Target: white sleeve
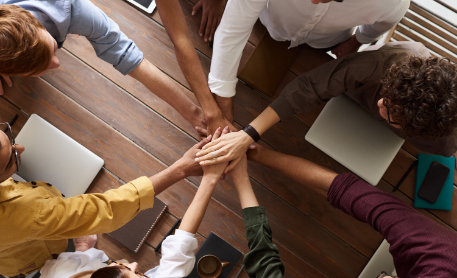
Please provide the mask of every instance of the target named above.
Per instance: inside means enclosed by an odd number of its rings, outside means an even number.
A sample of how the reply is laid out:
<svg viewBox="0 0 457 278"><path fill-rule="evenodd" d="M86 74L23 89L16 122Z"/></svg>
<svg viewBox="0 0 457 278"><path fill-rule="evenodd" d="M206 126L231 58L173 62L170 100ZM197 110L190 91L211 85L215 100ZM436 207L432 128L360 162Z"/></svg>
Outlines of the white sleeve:
<svg viewBox="0 0 457 278"><path fill-rule="evenodd" d="M155 278L171 278L184 277L188 276L193 269L195 264L195 253L192 251L198 247L198 243L195 234L190 233L177 229L174 235L170 235L163 241L161 249L162 251L162 256L159 267L155 269Z"/></svg>
<svg viewBox="0 0 457 278"><path fill-rule="evenodd" d="M210 72L208 78L208 82L211 92L222 97L233 97L235 94L235 89L237 82L237 73L242 53L254 25L260 14L269 0L229 0L226 7L220 24L215 34L214 39L213 53Z"/></svg>
<svg viewBox="0 0 457 278"><path fill-rule="evenodd" d="M75 274L85 271L93 270L97 270L108 265L102 263L108 260L108 256L102 251L94 248L92 248L84 252L77 251L75 252L69 252L61 253L56 260L48 260L43 267L40 272L42 278L66 278L70 277Z"/></svg>
<svg viewBox="0 0 457 278"><path fill-rule="evenodd" d="M396 0L390 4L386 4L386 9L388 9L384 16L380 17L375 23L368 25L362 25L357 27L356 33L356 37L359 42L363 44L371 43L377 40L379 40L382 35L394 27L403 17L407 11L410 4L410 0Z"/></svg>

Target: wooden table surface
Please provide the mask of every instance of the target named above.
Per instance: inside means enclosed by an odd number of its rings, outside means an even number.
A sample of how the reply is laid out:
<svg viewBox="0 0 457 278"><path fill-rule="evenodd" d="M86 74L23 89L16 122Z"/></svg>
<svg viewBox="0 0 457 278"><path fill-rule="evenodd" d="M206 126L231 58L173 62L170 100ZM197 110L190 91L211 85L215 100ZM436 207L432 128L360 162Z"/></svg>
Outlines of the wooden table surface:
<svg viewBox="0 0 457 278"><path fill-rule="evenodd" d="M0 101L0 121L8 121L17 113L20 119L12 126L16 135L31 114L36 113L105 160L105 165L87 192L102 192L119 186L142 175L153 175L175 162L198 140L193 128L172 108L131 77L122 75L109 64L97 58L89 42L83 37L69 35L62 49L57 52L62 65L40 78L14 77L14 88L8 88ZM357 277L383 239L381 235L368 226L335 209L320 195L276 172L261 165L249 162L249 171L252 185L261 205L266 208L274 239L286 268L286 277ZM138 45L146 58L174 80L193 101L197 102L177 63L172 43L167 35L156 10L151 16L144 14L122 0L91 0L120 26L121 30ZM153 250L178 218L182 217L196 192L201 178L191 177L174 185L157 196L169 207L136 255L106 235L100 235L97 247L103 250L113 259L123 258L138 262L143 272L159 263L161 255ZM233 184L228 178L217 186L204 219L198 231L199 245L212 230L245 254L248 250L240 205ZM276 125L262 136L262 144L276 150L310 160L339 173L348 172L346 168L307 142L304 136L323 107L309 113L297 115ZM235 103L235 121L238 126L246 125L267 107L273 100L238 81ZM381 190L390 192L413 162L418 151L406 143L398 154L378 185ZM192 37L205 73L209 73L212 51L198 35L201 14L190 16L195 0L180 0ZM275 96L293 78L331 59L327 55L310 56L308 48L302 47L300 55L290 69ZM452 229L457 228L456 205L451 212L418 210L428 217ZM412 205L415 176L414 170L394 195ZM242 65L246 61L265 29L258 21L243 52ZM249 277L244 270L239 277ZM239 263L232 276L238 273Z"/></svg>

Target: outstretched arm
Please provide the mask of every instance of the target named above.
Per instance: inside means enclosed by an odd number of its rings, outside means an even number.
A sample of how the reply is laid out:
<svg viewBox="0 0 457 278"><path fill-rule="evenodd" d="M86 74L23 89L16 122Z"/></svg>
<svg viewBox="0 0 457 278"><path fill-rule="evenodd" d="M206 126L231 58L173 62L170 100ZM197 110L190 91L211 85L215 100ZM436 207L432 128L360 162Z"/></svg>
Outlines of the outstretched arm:
<svg viewBox="0 0 457 278"><path fill-rule="evenodd" d="M279 278L284 276L284 266L280 258L278 248L272 241L272 232L269 226L268 220L266 216L265 208L259 206L255 195L251 185L247 171L247 161L245 155L230 174L236 188L241 204L244 222L246 229L246 233L248 244L250 251L244 256L243 263L250 277L267 278Z"/></svg>
<svg viewBox="0 0 457 278"><path fill-rule="evenodd" d="M248 159L269 167L310 188L325 197L327 197L327 193L333 181L337 174L312 162L299 157L292 156L275 151L268 148L257 145L256 149L248 151Z"/></svg>
<svg viewBox="0 0 457 278"><path fill-rule="evenodd" d="M208 86L206 77L195 49L191 40L185 18L178 0L158 0L156 2L160 16L167 32L174 45L175 52L178 62L183 73L192 90L196 96L203 110L208 127L208 134L213 134L218 127L230 126L230 130L237 131L224 116L218 106Z"/></svg>
<svg viewBox="0 0 457 278"><path fill-rule="evenodd" d="M117 189L110 190L104 193L85 194L65 199L60 197L50 198L43 203L39 219L32 219L33 233L30 237L36 239L53 240L79 237L92 234L98 234L111 232L119 228L135 217L140 211L153 206L155 196L175 183L191 175L199 175L201 171L200 165L194 161L195 153L210 140L205 139L190 149L183 157L168 168L150 177L141 177L122 186ZM55 189L57 194L61 194ZM45 226L49 228L43 230Z"/></svg>
<svg viewBox="0 0 457 278"><path fill-rule="evenodd" d="M191 204L187 210L184 216L181 224L179 229L187 232L195 234L199 227L203 218L210 200L213 191L222 174L227 163L217 164L218 165L207 166L203 167L204 174L202 181L194 198ZM213 137L215 139L219 138L219 136L227 134L229 131L228 127L225 127L222 131L221 127L217 129Z"/></svg>

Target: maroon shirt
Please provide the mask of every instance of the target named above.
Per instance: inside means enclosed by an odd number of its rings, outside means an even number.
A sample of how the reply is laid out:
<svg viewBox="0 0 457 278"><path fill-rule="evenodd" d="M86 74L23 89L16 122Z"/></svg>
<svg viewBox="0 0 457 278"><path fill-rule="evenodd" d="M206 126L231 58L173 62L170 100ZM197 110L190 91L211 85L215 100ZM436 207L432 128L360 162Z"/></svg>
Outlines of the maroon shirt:
<svg viewBox="0 0 457 278"><path fill-rule="evenodd" d="M393 257L398 277L403 278L423 278L428 277L457 278L457 233L439 224L423 215L410 206L399 199L368 184L352 173L345 173L337 176L330 186L327 199L335 207L357 219L370 225L376 230L380 232L390 245L389 250Z"/></svg>

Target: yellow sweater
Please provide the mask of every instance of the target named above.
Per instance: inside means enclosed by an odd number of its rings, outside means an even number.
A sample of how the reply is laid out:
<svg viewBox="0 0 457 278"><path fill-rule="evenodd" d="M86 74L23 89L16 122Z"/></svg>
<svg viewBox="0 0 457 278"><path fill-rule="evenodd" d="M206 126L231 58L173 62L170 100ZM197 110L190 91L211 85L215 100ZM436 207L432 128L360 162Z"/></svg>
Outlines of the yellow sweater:
<svg viewBox="0 0 457 278"><path fill-rule="evenodd" d="M141 177L116 189L110 190L102 194L86 194L66 199L62 195L56 188L45 182L32 182L24 183L15 181L11 178L0 184L0 274L8 276L15 276L19 274L28 274L41 268L47 260L52 260L52 254L59 254L65 251L67 246L67 239L87 235L111 232L126 224L142 210L152 207L154 202L154 189L148 177Z"/></svg>

